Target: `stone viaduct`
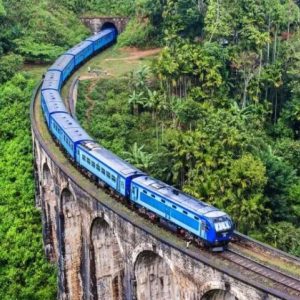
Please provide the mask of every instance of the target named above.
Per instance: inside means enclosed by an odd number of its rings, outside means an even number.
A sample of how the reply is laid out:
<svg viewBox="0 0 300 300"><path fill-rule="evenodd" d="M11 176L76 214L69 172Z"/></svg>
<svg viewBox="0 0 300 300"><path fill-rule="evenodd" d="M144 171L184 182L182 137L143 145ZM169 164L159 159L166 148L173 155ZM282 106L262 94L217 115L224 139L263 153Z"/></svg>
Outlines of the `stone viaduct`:
<svg viewBox="0 0 300 300"><path fill-rule="evenodd" d="M279 299L264 289L253 285L246 278L242 278L217 266L207 258L200 255L196 256L182 245L178 248L176 237L170 237L167 233L163 233L167 237L155 236L161 234L152 225L130 211L126 214L128 210L84 178L76 181L73 170L65 168L55 162L34 132L35 163L37 184L36 203L42 212L44 244L48 259L59 266L59 299L89 299L112 300L122 299L155 300L171 300L216 299L237 300Z"/></svg>
<svg viewBox="0 0 300 300"><path fill-rule="evenodd" d="M58 299L65 300L93 299L106 300L206 300L210 299L243 300L281 299L281 295L277 292L227 269L216 261L212 255L206 256L198 249L186 249L185 242L141 217L111 197L83 176L61 153L50 137L41 131L41 116L39 108L39 98L35 92L31 110L36 186L36 204L41 210L42 216L44 245L47 258L58 265ZM114 18L86 18L82 21L96 33L107 21L115 24L119 31L123 30L127 18L112 19Z"/></svg>
<svg viewBox="0 0 300 300"><path fill-rule="evenodd" d="M41 209L43 225L43 238L46 255L50 261L58 265L58 299L65 300L89 299L110 300L206 300L210 299L221 300L270 300L283 298L280 294L236 273L217 263L213 256L207 257L202 254L199 249L186 249L184 241L179 238L152 224L109 196L87 179L65 159L62 154L57 156L53 152L58 150L54 143L48 138L42 137L32 115L33 139L35 162L36 192L36 205Z"/></svg>

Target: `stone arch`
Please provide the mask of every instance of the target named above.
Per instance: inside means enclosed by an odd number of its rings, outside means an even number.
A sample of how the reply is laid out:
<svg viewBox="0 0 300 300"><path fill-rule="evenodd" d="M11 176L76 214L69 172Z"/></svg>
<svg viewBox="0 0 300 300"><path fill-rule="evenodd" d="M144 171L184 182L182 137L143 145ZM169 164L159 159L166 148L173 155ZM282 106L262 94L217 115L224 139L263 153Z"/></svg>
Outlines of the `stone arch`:
<svg viewBox="0 0 300 300"><path fill-rule="evenodd" d="M124 263L118 241L112 227L110 225L104 218L97 217L92 223L90 232L91 258L91 291L93 295L93 299L105 299L118 300L124 298L124 288L123 284L124 272Z"/></svg>
<svg viewBox="0 0 300 300"><path fill-rule="evenodd" d="M233 295L232 294L230 291L223 290L219 289L215 289L207 292L201 297L201 300L239 300L238 298Z"/></svg>
<svg viewBox="0 0 300 300"><path fill-rule="evenodd" d="M154 252L149 250L144 250L138 255L134 264L135 292L137 300L157 299L164 300L175 299L179 299L176 284L175 276L166 260Z"/></svg>
<svg viewBox="0 0 300 300"><path fill-rule="evenodd" d="M247 298L243 296L243 294L235 288L230 285L229 283L218 281L209 281L211 282L206 282L201 288L201 300L246 300Z"/></svg>
<svg viewBox="0 0 300 300"><path fill-rule="evenodd" d="M56 199L54 191L54 181L49 167L46 161L42 169L42 200L43 198L42 204L43 218L44 224L43 228L44 232L43 232L45 248L47 258L51 261L57 261L58 253L58 246L56 232L57 229L56 224Z"/></svg>
<svg viewBox="0 0 300 300"><path fill-rule="evenodd" d="M60 201L61 205L60 210L59 224L60 230L59 229L60 239L60 249L61 254L60 261L61 266L59 270L62 270L61 275L62 290L64 295L63 298L75 300L82 299L82 295L83 293L82 288L81 265L82 234L82 226L81 228L82 221L79 206L74 195L68 187L66 187L61 191Z"/></svg>
<svg viewBox="0 0 300 300"><path fill-rule="evenodd" d="M117 25L112 21L104 21L101 27L100 31L105 29L114 28L117 32L118 34L119 32L119 30Z"/></svg>
<svg viewBox="0 0 300 300"><path fill-rule="evenodd" d="M138 257L142 252L147 251L153 252L157 253L158 256L163 257L168 266L174 274L175 270L175 267L171 260L167 257L161 249L157 249L155 245L150 243L142 243L136 247L133 251L131 257L131 262L133 266L136 262Z"/></svg>

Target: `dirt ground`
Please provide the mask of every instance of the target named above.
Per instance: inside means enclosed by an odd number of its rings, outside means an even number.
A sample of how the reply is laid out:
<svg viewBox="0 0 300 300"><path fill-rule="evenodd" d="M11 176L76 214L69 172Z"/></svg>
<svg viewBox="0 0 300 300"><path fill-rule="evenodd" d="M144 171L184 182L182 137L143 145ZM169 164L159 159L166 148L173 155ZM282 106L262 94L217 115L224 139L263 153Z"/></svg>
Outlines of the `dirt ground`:
<svg viewBox="0 0 300 300"><path fill-rule="evenodd" d="M141 58L157 54L159 53L161 49L159 48L144 50L139 49L134 47L124 47L119 50L127 54L127 56L122 58L110 58L104 60L106 61L126 60L134 60L141 59Z"/></svg>

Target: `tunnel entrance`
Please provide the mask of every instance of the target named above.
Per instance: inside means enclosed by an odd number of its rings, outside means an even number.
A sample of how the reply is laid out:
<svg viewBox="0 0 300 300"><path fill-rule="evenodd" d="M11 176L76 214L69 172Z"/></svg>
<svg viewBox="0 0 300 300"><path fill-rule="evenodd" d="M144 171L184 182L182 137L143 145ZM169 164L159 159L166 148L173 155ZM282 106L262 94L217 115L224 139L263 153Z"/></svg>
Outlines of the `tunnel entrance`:
<svg viewBox="0 0 300 300"><path fill-rule="evenodd" d="M102 26L100 30L103 31L101 30L110 29L115 29L118 35L119 31L118 33L118 28L116 26L113 22L105 22Z"/></svg>

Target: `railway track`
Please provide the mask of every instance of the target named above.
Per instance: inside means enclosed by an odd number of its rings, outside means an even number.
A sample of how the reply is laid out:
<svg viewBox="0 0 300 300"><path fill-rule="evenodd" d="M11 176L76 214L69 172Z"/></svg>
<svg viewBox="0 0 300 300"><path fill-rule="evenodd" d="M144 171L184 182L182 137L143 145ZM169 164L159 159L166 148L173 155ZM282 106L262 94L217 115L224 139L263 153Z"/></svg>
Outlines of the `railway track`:
<svg viewBox="0 0 300 300"><path fill-rule="evenodd" d="M269 281L273 282L272 286L277 289L286 291L289 294L300 298L300 278L293 276L275 268L261 263L254 259L240 253L233 249L229 249L225 252L218 254L223 258L237 265L242 268L246 269L248 272L250 271L256 275L256 278L259 282L265 278Z"/></svg>
<svg viewBox="0 0 300 300"><path fill-rule="evenodd" d="M235 232L235 234L234 239L236 243L235 244L254 253L261 253L266 255L267 256L271 256L275 257L288 264L291 264L299 268L299 278L300 276L300 258L294 256L288 253L287 253L263 243L253 239L238 232Z"/></svg>

